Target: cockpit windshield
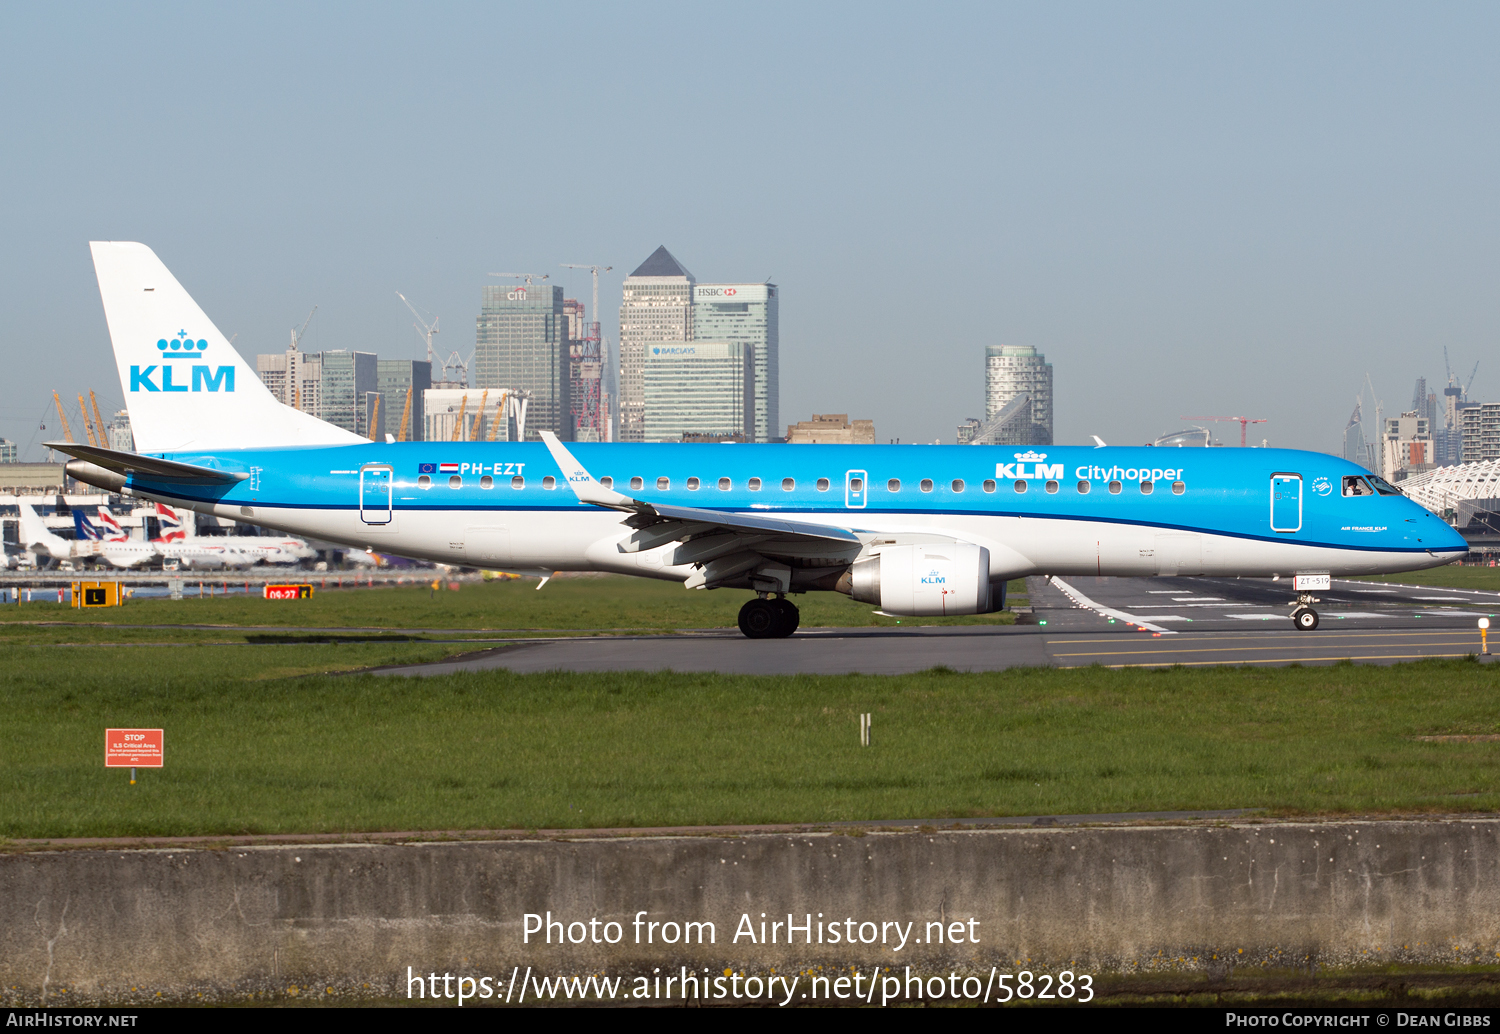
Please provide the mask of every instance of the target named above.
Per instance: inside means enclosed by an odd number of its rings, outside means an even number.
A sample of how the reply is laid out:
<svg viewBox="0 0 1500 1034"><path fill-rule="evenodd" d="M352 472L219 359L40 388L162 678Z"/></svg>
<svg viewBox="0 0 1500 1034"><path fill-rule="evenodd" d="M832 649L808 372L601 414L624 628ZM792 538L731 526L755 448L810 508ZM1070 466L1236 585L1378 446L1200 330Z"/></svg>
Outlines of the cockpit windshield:
<svg viewBox="0 0 1500 1034"><path fill-rule="evenodd" d="M1380 495L1391 496L1399 496L1403 494L1396 488L1378 476L1370 475L1369 480Z"/></svg>
<svg viewBox="0 0 1500 1034"><path fill-rule="evenodd" d="M1343 476L1342 481L1342 493L1344 497L1359 496L1375 496L1375 491L1364 478L1357 476Z"/></svg>

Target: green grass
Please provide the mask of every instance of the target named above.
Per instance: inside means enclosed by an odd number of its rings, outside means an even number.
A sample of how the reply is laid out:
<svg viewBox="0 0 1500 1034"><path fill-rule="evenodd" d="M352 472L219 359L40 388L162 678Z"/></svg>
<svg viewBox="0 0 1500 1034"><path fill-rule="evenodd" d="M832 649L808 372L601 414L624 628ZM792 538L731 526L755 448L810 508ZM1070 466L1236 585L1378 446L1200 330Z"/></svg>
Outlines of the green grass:
<svg viewBox="0 0 1500 1034"><path fill-rule="evenodd" d="M1377 576L1363 576L1360 580L1384 582L1409 585L1436 586L1466 589L1500 591L1500 567L1465 566L1449 565L1427 570Z"/></svg>
<svg viewBox="0 0 1500 1034"><path fill-rule="evenodd" d="M0 627L17 622L62 621L80 624L194 624L338 627L479 629L537 629L549 632L640 631L734 627L739 609L752 593L732 590L687 591L679 583L621 576L554 579L538 592L535 580L462 583L457 591L414 586L316 590L311 600L269 601L252 596L195 597L196 584L189 582L187 599L132 599L124 607L83 611L53 602L0 606ZM1012 623L1014 615L1005 613L949 618L890 619L873 613L876 608L831 591L792 596L802 612L802 626L872 626ZM1025 591L1023 580L1011 583L1012 601Z"/></svg>
<svg viewBox="0 0 1500 1034"><path fill-rule="evenodd" d="M1442 661L1387 667L1126 671L1033 669L974 675L937 670L913 676L772 677L623 673L600 675L486 673L424 679L310 673L437 657L452 646L392 642L173 648L6 647L0 673L0 834L9 838L848 821L1241 807L1287 814L1493 810L1500 802L1500 742L1419 742L1425 733L1500 733L1500 671L1470 662ZM102 768L103 730L110 726L165 727L167 768L145 772L133 788L124 772ZM858 746L858 713L874 713L874 746Z"/></svg>

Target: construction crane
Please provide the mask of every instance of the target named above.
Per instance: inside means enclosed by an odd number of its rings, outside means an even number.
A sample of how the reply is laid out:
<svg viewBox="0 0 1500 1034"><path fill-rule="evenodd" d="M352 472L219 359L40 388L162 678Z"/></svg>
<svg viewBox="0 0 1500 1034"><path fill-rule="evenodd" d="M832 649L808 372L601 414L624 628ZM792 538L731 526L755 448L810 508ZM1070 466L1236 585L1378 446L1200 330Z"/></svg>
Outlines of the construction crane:
<svg viewBox="0 0 1500 1034"><path fill-rule="evenodd" d="M460 436L464 429L464 425L467 403L467 393L461 398L461 406L450 437L450 441L456 442L460 440Z"/></svg>
<svg viewBox="0 0 1500 1034"><path fill-rule="evenodd" d="M522 279L527 287L533 286L533 281L540 280L544 281L550 278L549 275L544 274L522 273L489 273L488 276L500 278Z"/></svg>
<svg viewBox="0 0 1500 1034"><path fill-rule="evenodd" d="M407 435L410 417L413 389L409 387L406 392L406 397L397 440L403 442L407 441Z"/></svg>
<svg viewBox="0 0 1500 1034"><path fill-rule="evenodd" d="M1246 447L1246 433L1248 425L1254 423L1264 423L1269 421L1263 418L1246 418L1238 416L1183 416L1178 419L1186 421L1201 421L1240 422L1242 427L1241 448Z"/></svg>
<svg viewBox="0 0 1500 1034"><path fill-rule="evenodd" d="M571 413L574 421L575 437L579 440L606 440L602 388L603 364L603 345L599 319L599 272L612 270L612 266L605 266L563 263L564 268L590 270L592 275L592 308L590 312L594 318L589 324L583 340L574 346L571 367L574 382L570 385Z"/></svg>
<svg viewBox="0 0 1500 1034"><path fill-rule="evenodd" d="M488 435L488 441L496 441L499 428L506 419L506 405L509 392L503 388L497 404L494 418L491 423Z"/></svg>
<svg viewBox="0 0 1500 1034"><path fill-rule="evenodd" d="M425 341L427 360L429 364L435 364L435 355L432 342L432 338L439 332L438 328L440 317L434 317L430 325L426 323L422 316L409 301L398 290L397 295L413 314L417 321L414 327Z"/></svg>
<svg viewBox="0 0 1500 1034"><path fill-rule="evenodd" d="M101 416L94 391L90 388L89 397L92 407L95 424L100 447L111 447L106 437L105 426Z"/></svg>
<svg viewBox="0 0 1500 1034"><path fill-rule="evenodd" d="M71 429L62 406L58 392L54 391L54 402L64 433L65 440L70 443L75 441L72 434Z"/></svg>
<svg viewBox="0 0 1500 1034"><path fill-rule="evenodd" d="M484 412L487 402L488 388L485 388L482 394L470 432L465 440L470 441L476 441L480 440L479 435L480 426L484 416Z"/></svg>
<svg viewBox="0 0 1500 1034"><path fill-rule="evenodd" d="M289 350L287 375L289 383L291 404L292 408L300 410L300 379L297 368L297 356L299 352L300 341L317 310L315 304L301 328L291 331L291 341Z"/></svg>
<svg viewBox="0 0 1500 1034"><path fill-rule="evenodd" d="M80 394L78 397L78 402L85 432L89 444L97 447L99 443L97 442L96 437L86 406L83 396Z"/></svg>

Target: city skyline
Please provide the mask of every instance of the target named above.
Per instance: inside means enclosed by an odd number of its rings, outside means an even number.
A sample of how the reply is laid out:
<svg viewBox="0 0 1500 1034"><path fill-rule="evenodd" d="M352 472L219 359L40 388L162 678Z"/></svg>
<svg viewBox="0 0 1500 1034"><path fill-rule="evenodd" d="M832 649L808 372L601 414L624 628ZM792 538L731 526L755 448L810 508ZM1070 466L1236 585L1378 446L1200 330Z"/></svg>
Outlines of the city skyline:
<svg viewBox="0 0 1500 1034"><path fill-rule="evenodd" d="M474 287L494 270L533 269L580 301L592 297L585 262L625 269L664 241L706 282L779 283L781 425L830 410L875 415L885 439L950 441L956 423L983 410L974 354L983 345L1033 346L1057 366L1056 442L1140 443L1179 429L1181 413L1251 414L1272 444L1335 451L1366 370L1394 414L1417 376L1442 384L1444 345L1465 375L1500 329L1490 300L1500 261L1492 188L1500 156L1493 125L1500 75L1489 55L1500 32L1500 12L1478 7L1416 13L1395 7L1248 8L951 6L916 25L895 5L808 10L772 4L750 25L728 11L694 11L666 34L621 11L558 11L555 25L593 76L569 76L516 40L493 41L516 7L426 10L397 28L307 9L292 43L267 19L210 8L171 18L169 28L107 9L82 24L46 7L15 12L1 74L11 159L0 171L9 197L0 326L9 362L0 431L35 458L51 396L96 390L105 409L121 404L86 241L143 240L166 260L244 356L278 352L316 303L304 348L426 358L397 290L443 323L435 348L471 352ZM218 71L189 91L151 72L186 52L215 54ZM541 94L523 132L489 130L497 97ZM678 105L684 144L672 151L647 127L656 96ZM617 348L623 276L601 277L598 319ZM1483 364L1471 397L1500 398Z"/></svg>

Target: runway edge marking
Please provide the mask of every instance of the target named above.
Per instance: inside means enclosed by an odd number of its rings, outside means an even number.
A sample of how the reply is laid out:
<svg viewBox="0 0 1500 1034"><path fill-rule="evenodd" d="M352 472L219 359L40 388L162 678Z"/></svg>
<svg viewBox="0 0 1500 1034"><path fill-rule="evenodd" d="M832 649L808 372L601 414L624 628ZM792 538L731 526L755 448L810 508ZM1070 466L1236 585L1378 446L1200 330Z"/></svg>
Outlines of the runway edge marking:
<svg viewBox="0 0 1500 1034"><path fill-rule="evenodd" d="M1053 576L1051 583L1081 607L1092 610L1103 616L1119 619L1146 630L1166 635L1177 635L1177 631L1145 621L1134 615L1098 604L1062 579Z"/></svg>

